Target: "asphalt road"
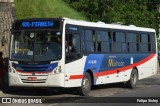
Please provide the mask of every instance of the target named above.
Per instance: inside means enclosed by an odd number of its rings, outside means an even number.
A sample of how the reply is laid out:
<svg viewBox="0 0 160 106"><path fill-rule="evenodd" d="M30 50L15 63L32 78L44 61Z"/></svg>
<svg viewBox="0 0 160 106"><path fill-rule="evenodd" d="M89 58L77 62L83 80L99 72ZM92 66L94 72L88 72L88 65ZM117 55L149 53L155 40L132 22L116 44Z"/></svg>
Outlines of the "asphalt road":
<svg viewBox="0 0 160 106"><path fill-rule="evenodd" d="M156 88L159 88L160 86L160 71L155 75L153 76L139 81L136 88L134 89L130 89L126 88L120 83L113 84L109 84L103 85L93 86L91 91L89 97L99 97L120 96L127 96L125 97L132 96L130 97L135 96L133 97L140 96L144 97L146 96L157 96L155 95L154 95L154 91L157 95L158 96L160 96L160 92L155 92ZM0 97L24 97L28 96L35 97L80 97L76 91L76 89L62 89L56 88L58 89L53 88L47 89L36 89L22 88L18 88L6 92L0 91ZM148 92L144 92L148 90L153 90L153 93L152 91ZM141 93L136 93L138 92L143 92ZM151 94L149 93L152 92ZM124 95L125 94L127 95Z"/></svg>
<svg viewBox="0 0 160 106"><path fill-rule="evenodd" d="M138 100L136 99L146 99L142 97L147 97L147 99L152 99L154 99L151 97L159 97L159 102L158 104L154 104L153 102L152 106L156 105L159 105L160 101L160 71L155 75L153 76L139 81L137 85L137 88L133 89L130 89L126 88L121 84L120 83L116 84L111 84L96 86L93 87L88 97L83 97L79 96L75 89L28 89L20 88L16 89L6 92L0 91L0 97L16 97L21 98L25 97L32 98L38 98L42 99L43 104L44 102L48 104L45 104L50 106L63 105L68 106L77 105L75 106L81 105L79 106L84 105L88 106L88 103L92 103L92 106L97 105L107 105L104 103L112 103L108 105L116 106L115 105L121 106L121 105L125 106L127 102L134 102ZM140 105L151 106L148 104L139 103L134 104L132 103L131 105ZM44 99L44 98L48 98L49 99ZM125 101L126 103L124 104L123 104ZM122 104L118 104L121 103L123 103ZM27 105L29 104L24 104Z"/></svg>

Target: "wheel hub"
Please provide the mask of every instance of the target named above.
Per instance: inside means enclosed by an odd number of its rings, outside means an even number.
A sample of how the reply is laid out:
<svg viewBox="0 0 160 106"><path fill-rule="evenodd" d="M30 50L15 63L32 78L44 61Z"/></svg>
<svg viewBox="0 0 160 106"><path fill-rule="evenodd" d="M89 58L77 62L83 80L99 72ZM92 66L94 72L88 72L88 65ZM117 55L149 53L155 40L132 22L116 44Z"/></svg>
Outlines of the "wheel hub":
<svg viewBox="0 0 160 106"><path fill-rule="evenodd" d="M136 82L137 78L135 74L133 74L132 77L132 81L135 86Z"/></svg>
<svg viewBox="0 0 160 106"><path fill-rule="evenodd" d="M88 88L89 90L89 81L86 77L83 81L83 89L87 90Z"/></svg>

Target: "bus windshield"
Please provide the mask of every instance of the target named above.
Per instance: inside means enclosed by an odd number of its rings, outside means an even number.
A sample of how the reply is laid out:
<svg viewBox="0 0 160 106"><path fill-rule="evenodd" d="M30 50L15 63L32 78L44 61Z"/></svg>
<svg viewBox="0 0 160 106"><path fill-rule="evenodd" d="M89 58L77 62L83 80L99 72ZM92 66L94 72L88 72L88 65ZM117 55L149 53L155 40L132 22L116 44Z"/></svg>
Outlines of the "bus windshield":
<svg viewBox="0 0 160 106"><path fill-rule="evenodd" d="M18 61L47 61L60 60L62 55L62 35L60 31L48 31L44 30L46 31L23 31L13 32L11 36L10 56L10 59Z"/></svg>

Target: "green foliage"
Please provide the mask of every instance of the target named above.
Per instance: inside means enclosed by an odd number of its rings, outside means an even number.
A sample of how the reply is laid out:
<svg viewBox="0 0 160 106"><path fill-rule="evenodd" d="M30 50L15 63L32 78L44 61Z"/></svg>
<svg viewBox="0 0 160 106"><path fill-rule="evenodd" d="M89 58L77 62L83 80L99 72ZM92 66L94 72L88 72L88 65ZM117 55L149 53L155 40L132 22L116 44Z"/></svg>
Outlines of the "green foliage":
<svg viewBox="0 0 160 106"><path fill-rule="evenodd" d="M70 7L66 3L61 0L15 0L16 10L16 14L18 19L31 18L51 18L66 17L75 19L86 20L85 16L84 16L76 11Z"/></svg>
<svg viewBox="0 0 160 106"><path fill-rule="evenodd" d="M157 39L157 47L160 52L160 39Z"/></svg>
<svg viewBox="0 0 160 106"><path fill-rule="evenodd" d="M70 5L78 11L86 15L89 20L92 21L102 21L106 23L109 23L122 22L127 25L135 25L141 27L147 27L156 29L158 36L158 27L160 23L159 21L158 23L158 16L160 17L158 13L158 8L160 4L160 0L62 0L64 1ZM160 47L160 42L159 44L159 49Z"/></svg>
<svg viewBox="0 0 160 106"><path fill-rule="evenodd" d="M148 27L156 29L158 29L158 19L157 21L158 14L157 7L158 9L159 0L63 0L66 2L78 11L86 15L90 21L102 21L108 23L122 22L127 25L131 24L142 27Z"/></svg>

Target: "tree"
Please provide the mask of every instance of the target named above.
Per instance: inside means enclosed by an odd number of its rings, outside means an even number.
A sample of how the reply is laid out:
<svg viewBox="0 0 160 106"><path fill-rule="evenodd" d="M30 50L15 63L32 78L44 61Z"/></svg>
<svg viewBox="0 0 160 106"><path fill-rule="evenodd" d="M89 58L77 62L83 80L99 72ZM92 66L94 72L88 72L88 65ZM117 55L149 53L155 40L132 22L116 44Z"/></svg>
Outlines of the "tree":
<svg viewBox="0 0 160 106"><path fill-rule="evenodd" d="M144 27L149 27L153 28L158 29L157 19L158 15L157 7L159 2L158 1L160 0L63 0L65 1L69 1L69 5L70 5L78 11L86 15L90 21L103 21L107 23L122 22L125 24L133 24L137 26Z"/></svg>
<svg viewBox="0 0 160 106"><path fill-rule="evenodd" d="M69 5L70 5L78 11L82 13L87 16L87 18L91 21L102 21L106 23L109 23L122 22L127 25L131 25L129 24L135 25L139 27L147 27L156 29L158 36L159 23L158 16L160 17L158 12L158 8L160 4L160 1L158 0L63 0L65 1L69 1Z"/></svg>

